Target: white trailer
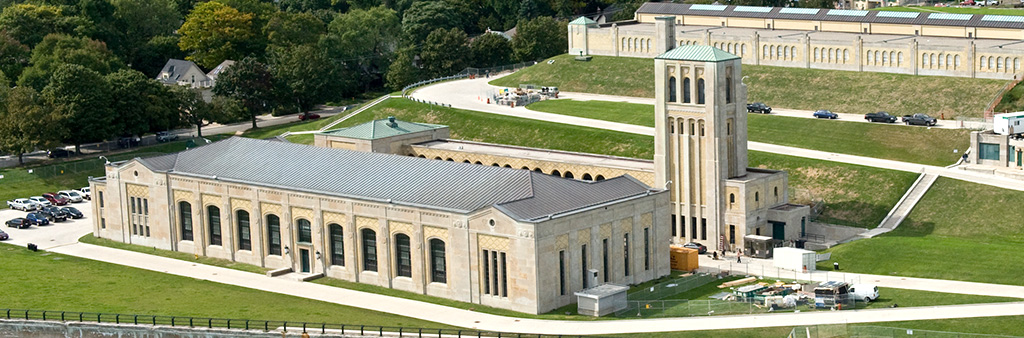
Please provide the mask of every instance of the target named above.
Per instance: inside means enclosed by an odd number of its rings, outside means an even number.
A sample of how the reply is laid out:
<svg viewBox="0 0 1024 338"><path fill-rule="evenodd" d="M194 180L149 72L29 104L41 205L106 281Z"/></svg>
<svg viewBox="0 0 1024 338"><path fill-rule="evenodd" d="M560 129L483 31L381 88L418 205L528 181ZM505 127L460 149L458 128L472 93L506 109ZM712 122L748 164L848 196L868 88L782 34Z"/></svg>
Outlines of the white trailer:
<svg viewBox="0 0 1024 338"><path fill-rule="evenodd" d="M774 255L773 259L774 265L778 268L802 272L816 271L815 265L816 265L817 254L813 251L795 248L785 247L774 248Z"/></svg>
<svg viewBox="0 0 1024 338"><path fill-rule="evenodd" d="M1011 135L1024 133L1024 111L1019 112L994 114L993 125L994 123L993 129L996 134L1005 135Z"/></svg>

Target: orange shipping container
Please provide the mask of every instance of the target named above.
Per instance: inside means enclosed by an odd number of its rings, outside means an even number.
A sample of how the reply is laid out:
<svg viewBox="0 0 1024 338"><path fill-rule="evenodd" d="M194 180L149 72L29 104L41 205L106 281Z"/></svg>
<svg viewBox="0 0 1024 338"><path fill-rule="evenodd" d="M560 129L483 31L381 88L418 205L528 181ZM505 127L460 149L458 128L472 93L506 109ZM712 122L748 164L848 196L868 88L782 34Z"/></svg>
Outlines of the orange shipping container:
<svg viewBox="0 0 1024 338"><path fill-rule="evenodd" d="M698 250L686 248L679 246L670 246L670 266L672 270L693 271L698 268Z"/></svg>

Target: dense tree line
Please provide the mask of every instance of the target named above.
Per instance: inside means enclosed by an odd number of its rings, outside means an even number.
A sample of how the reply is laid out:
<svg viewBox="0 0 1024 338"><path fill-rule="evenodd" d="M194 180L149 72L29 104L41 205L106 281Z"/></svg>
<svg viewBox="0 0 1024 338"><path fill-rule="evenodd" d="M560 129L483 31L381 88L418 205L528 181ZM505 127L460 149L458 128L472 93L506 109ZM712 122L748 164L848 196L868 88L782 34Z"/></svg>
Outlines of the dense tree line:
<svg viewBox="0 0 1024 338"><path fill-rule="evenodd" d="M615 14L616 19L628 18L641 2L632 0L61 0L0 0L0 152L19 154L60 144L79 145L119 136L136 135L203 123L250 120L255 128L257 114L306 112L318 104L348 98L367 92L394 90L424 78L451 75L467 67L488 67L549 57L566 51L566 22L576 16L610 8L624 9ZM162 85L154 79L168 59L188 59L208 71L227 59L237 62L218 77L212 101L190 88ZM515 27L515 36L501 33Z"/></svg>

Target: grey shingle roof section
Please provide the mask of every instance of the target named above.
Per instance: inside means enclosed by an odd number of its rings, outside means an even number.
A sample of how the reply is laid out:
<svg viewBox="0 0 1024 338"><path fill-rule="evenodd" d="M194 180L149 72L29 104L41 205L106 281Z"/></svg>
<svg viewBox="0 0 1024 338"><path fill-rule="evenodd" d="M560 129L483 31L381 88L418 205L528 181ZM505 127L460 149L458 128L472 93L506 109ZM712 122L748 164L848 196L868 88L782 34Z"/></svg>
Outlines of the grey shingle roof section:
<svg viewBox="0 0 1024 338"><path fill-rule="evenodd" d="M157 80L166 84L176 84L177 82L186 71L192 67L199 68L194 62L185 60L175 59L169 59L159 74L168 73L168 77L166 79L160 76L158 76Z"/></svg>
<svg viewBox="0 0 1024 338"><path fill-rule="evenodd" d="M150 169L188 176L193 176L333 196L384 202L464 213L470 212L493 206L515 219L528 222L618 200L648 195L650 191L646 185L627 176L596 182L587 182L550 176L532 171L425 159L387 154L359 152L236 137L177 153L138 160Z"/></svg>
<svg viewBox="0 0 1024 338"><path fill-rule="evenodd" d="M943 13L924 13L911 17L905 14L894 15L890 14L878 15L887 11L868 11L864 16L852 15L854 11L828 13L835 10L819 10L815 13L801 9L785 9L778 7L764 7L770 10L759 12L752 10L751 6L736 6L730 5L720 10L694 10L691 4L671 3L653 3L649 2L642 5L636 12L643 14L707 16L718 17L749 17L773 19L783 19L825 21L860 22L869 23L886 23L970 27L1015 28L1024 30L1024 21L1002 20L981 20L987 16L991 17L995 15L969 14L937 15L931 18L932 14L945 14ZM835 15L835 13L849 14L851 15Z"/></svg>

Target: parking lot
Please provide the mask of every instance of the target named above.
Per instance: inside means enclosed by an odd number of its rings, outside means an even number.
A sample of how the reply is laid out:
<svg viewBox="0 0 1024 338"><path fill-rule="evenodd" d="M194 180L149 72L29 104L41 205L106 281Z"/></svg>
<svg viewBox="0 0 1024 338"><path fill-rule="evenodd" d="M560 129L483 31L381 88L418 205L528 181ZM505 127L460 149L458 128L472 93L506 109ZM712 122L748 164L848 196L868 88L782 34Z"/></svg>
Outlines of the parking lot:
<svg viewBox="0 0 1024 338"><path fill-rule="evenodd" d="M2 230L9 234L10 238L2 243L25 246L29 243L35 244L43 250L67 244L76 243L80 237L92 231L92 208L90 199L79 203L69 203L64 206L71 206L81 211L84 217L77 219L70 219L60 222L52 222L48 225L40 226L34 225L24 229L3 226ZM3 208L0 212L0 220L5 222L11 219L25 216L28 212Z"/></svg>

